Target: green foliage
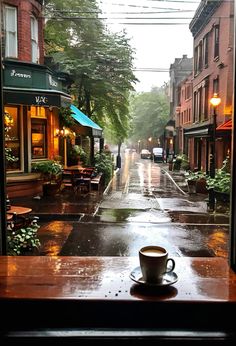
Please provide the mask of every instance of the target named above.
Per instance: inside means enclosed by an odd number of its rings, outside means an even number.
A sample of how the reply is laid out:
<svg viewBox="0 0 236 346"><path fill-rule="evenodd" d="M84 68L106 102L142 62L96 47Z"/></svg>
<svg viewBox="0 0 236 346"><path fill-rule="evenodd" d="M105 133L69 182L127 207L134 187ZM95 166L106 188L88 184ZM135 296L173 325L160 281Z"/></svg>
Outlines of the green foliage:
<svg viewBox="0 0 236 346"><path fill-rule="evenodd" d="M185 176L188 182L189 181L196 181L200 179L205 178L207 179L207 176L205 172L201 171L191 172L193 171L190 171L186 172Z"/></svg>
<svg viewBox="0 0 236 346"><path fill-rule="evenodd" d="M96 153L95 156L95 167L97 172L99 173L99 172L103 173L104 178L105 182L105 185L107 185L112 177L113 171L113 162L112 157L110 153L102 152L100 153Z"/></svg>
<svg viewBox="0 0 236 346"><path fill-rule="evenodd" d="M5 153L6 161L9 162L14 162L18 161L19 158L15 157L12 153L12 149L7 147L5 147Z"/></svg>
<svg viewBox="0 0 236 346"><path fill-rule="evenodd" d="M58 161L52 160L47 160L45 161L41 161L32 163L32 171L39 172L41 173L45 181L51 182L52 183L58 181L61 177L63 169L63 167Z"/></svg>
<svg viewBox="0 0 236 346"><path fill-rule="evenodd" d="M178 154L173 160L173 170L179 171L180 169L185 170L189 170L190 165L189 162L188 158L186 154Z"/></svg>
<svg viewBox="0 0 236 346"><path fill-rule="evenodd" d="M158 88L154 88L149 92L145 92L137 94L132 95L131 102L131 109L130 109L133 120L132 124L133 130L132 141L136 142L141 139L146 140L150 137L157 138L163 134L165 126L169 118L169 98L166 91L166 87L162 86L164 87Z"/></svg>
<svg viewBox="0 0 236 346"><path fill-rule="evenodd" d="M68 160L76 162L76 164L80 161L84 164L86 165L88 162L88 156L86 152L82 147L83 146L77 145L73 145L71 148L70 152L69 150Z"/></svg>
<svg viewBox="0 0 236 346"><path fill-rule="evenodd" d="M70 107L61 107L59 110L59 115L60 123L61 127L65 126L66 127L70 127L74 125L75 125L76 122L75 121L71 114L71 110Z"/></svg>
<svg viewBox="0 0 236 346"><path fill-rule="evenodd" d="M128 136L127 126L129 129L129 92L133 89L133 85L137 80L133 73L133 59L134 52L129 44L129 40L124 32L120 33L112 33L107 31L101 20L93 14L100 12L96 1L90 0L71 0L67 1L57 0L49 0L45 2L45 12L48 19L45 27L46 54L50 55L59 66L73 77L73 84L70 93L74 95L76 106L93 120L101 126L110 130L117 143ZM84 10L87 17L93 18L93 20L80 20L78 17L78 10L81 14ZM66 19L63 18L66 12Z"/></svg>
<svg viewBox="0 0 236 346"><path fill-rule="evenodd" d="M24 255L25 252L32 251L39 248L41 244L37 236L37 232L40 226L37 224L31 224L31 225L25 228L21 228L15 231L14 230L8 230L7 233L7 245L8 243L7 254L10 255Z"/></svg>
<svg viewBox="0 0 236 346"><path fill-rule="evenodd" d="M208 189L212 188L216 191L227 193L230 193L231 189L231 174L226 172L226 171L221 168L221 169L216 170L215 177L215 178L208 177L207 180L207 187Z"/></svg>
<svg viewBox="0 0 236 346"><path fill-rule="evenodd" d="M10 139L9 132L13 123L13 118L8 112L4 112L4 122L5 136L5 140L6 140ZM5 155L6 161L10 163L16 162L20 159L16 157L12 154L12 149L6 146L5 147Z"/></svg>

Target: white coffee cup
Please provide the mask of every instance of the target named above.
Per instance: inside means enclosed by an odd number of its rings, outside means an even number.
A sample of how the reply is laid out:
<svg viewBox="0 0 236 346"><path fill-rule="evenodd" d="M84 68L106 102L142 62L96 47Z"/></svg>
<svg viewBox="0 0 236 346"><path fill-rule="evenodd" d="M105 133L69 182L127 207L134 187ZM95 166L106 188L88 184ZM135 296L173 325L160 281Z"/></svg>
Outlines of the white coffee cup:
<svg viewBox="0 0 236 346"><path fill-rule="evenodd" d="M141 270L144 281L148 283L161 283L164 274L173 271L175 267L175 263L174 259L168 257L168 253L166 249L160 246L149 245L144 247L139 250L139 257ZM168 266L168 263L171 263L171 266Z"/></svg>

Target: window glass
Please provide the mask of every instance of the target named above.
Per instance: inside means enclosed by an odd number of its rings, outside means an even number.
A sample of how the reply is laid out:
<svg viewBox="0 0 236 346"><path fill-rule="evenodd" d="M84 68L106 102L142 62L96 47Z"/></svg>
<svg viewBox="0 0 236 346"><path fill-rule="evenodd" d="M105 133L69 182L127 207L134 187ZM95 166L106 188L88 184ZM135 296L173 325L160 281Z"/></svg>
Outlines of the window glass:
<svg viewBox="0 0 236 346"><path fill-rule="evenodd" d="M46 120L40 119L32 119L31 126L31 130L32 150L32 157L33 159L40 158L45 158L47 157L46 140Z"/></svg>
<svg viewBox="0 0 236 346"><path fill-rule="evenodd" d="M4 20L5 32L5 56L14 58L18 57L17 38L17 9L14 7L5 6L5 16Z"/></svg>
<svg viewBox="0 0 236 346"><path fill-rule="evenodd" d="M215 26L214 31L214 58L218 57L219 55L219 26L217 26L219 25Z"/></svg>
<svg viewBox="0 0 236 346"><path fill-rule="evenodd" d="M20 132L18 108L16 107L5 107L4 110L4 115L5 137L5 142L7 150L9 153L9 157L7 154L7 158L6 163L6 167L7 171L12 171L19 170L21 166L21 162L20 155L21 151L20 140Z"/></svg>
<svg viewBox="0 0 236 346"><path fill-rule="evenodd" d="M38 38L38 22L36 18L32 16L31 19L31 42L32 58L32 62L37 63L39 62L39 55Z"/></svg>

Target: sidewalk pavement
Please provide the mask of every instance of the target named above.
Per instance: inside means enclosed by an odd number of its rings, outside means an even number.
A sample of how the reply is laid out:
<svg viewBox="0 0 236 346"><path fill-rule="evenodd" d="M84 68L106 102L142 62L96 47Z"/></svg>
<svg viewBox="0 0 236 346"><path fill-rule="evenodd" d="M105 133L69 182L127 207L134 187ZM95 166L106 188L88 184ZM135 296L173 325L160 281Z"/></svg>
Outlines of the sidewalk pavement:
<svg viewBox="0 0 236 346"><path fill-rule="evenodd" d="M104 191L101 192L94 190L86 194L75 194L72 189L63 189L60 193L53 196L48 196L22 197L11 199L11 205L19 205L24 207L28 207L32 209L32 215L38 216L42 221L59 220L78 220L85 215L95 215L103 198ZM169 171L169 167L168 164L163 164L162 168L170 177L172 179L183 195L188 195L188 188L184 173L184 171ZM204 200L208 200L208 195L198 195L193 198ZM116 170L114 174L120 171ZM105 192L110 188L108 187Z"/></svg>

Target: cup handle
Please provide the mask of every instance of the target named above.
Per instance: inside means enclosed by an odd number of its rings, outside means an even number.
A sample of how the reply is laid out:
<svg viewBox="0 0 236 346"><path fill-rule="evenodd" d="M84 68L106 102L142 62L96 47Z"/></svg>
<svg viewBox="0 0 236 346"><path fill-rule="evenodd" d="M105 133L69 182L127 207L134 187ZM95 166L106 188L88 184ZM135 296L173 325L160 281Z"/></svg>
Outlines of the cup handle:
<svg viewBox="0 0 236 346"><path fill-rule="evenodd" d="M175 263L174 259L170 258L168 259L167 260L167 268L166 273L173 271L175 267ZM168 268L168 262L171 262L172 264L170 268Z"/></svg>

